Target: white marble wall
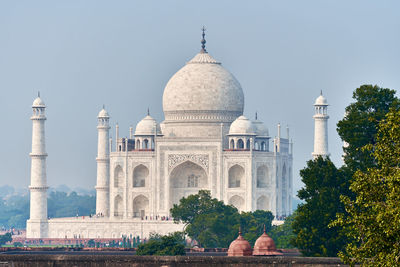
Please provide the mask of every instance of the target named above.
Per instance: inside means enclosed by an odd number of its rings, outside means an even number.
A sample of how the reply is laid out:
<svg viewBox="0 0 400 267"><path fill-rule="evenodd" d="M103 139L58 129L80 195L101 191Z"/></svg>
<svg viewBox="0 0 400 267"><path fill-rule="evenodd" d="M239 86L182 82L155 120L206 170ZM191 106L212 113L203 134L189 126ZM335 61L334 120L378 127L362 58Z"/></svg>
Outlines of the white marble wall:
<svg viewBox="0 0 400 267"><path fill-rule="evenodd" d="M172 220L164 221L158 220L124 219L100 218L84 216L86 217L78 216L80 217L50 219L48 222L48 230L50 238L72 238L76 237L85 238L120 238L123 236L139 236L142 238L148 238L151 233L158 233L162 235L177 231L182 231L185 225L181 224L175 224Z"/></svg>

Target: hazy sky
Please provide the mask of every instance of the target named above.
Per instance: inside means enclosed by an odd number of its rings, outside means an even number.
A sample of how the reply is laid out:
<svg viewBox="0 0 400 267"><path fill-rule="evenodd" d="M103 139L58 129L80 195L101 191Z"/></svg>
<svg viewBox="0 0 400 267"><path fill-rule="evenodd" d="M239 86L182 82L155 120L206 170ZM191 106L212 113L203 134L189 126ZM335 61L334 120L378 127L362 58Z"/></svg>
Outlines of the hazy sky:
<svg viewBox="0 0 400 267"><path fill-rule="evenodd" d="M0 135L0 161L1 167L0 184L26 187L30 184L31 105L39 89L47 107L46 129L48 160L48 184L52 186L63 185L93 188L96 182L97 114L104 103L111 116L112 127L119 122L121 136L128 136L131 124L134 128L136 123L145 116L147 107L159 122L163 120L162 105L163 90L170 77L200 50L201 28L204 24L207 29L207 51L232 72L242 85L245 96L245 115L253 119L256 110L269 129L272 137L276 135L278 121L285 127L289 125L294 144L294 184L297 191L301 186L298 171L304 167L313 149L313 104L321 89L329 101L329 147L334 163L341 165L342 144L336 132L336 124L343 116L345 107L350 103L353 90L362 84L376 84L382 87L400 90L400 1L221 1L10 1L0 1L0 80L2 121Z"/></svg>

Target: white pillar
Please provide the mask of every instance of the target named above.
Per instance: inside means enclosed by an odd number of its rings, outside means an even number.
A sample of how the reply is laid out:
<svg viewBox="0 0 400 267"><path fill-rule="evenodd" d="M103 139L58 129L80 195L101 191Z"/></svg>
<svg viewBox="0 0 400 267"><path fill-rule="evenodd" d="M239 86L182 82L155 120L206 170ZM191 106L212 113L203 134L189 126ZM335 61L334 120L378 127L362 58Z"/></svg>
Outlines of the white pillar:
<svg viewBox="0 0 400 267"><path fill-rule="evenodd" d="M314 159L320 156L325 157L329 156L328 147L328 121L329 117L327 114L327 108L328 106L326 98L322 95L322 91L321 94L316 100L314 105L315 109L315 115L313 116L315 125L314 138L314 151L312 155Z"/></svg>
<svg viewBox="0 0 400 267"><path fill-rule="evenodd" d="M31 161L31 183L29 187L30 193L30 218L27 222L27 232L26 234L28 238L44 238L48 237L47 210L47 188L48 190L46 175L46 159L47 155L45 147L45 122L46 118L45 113L45 105L39 95L34 101L32 106L33 110L33 114L31 118L33 124L32 135L32 152L30 153Z"/></svg>
<svg viewBox="0 0 400 267"><path fill-rule="evenodd" d="M97 162L97 175L96 196L96 214L102 214L105 216L109 216L109 193L110 161L109 157L110 149L109 128L110 130L109 121L109 116L106 110L103 108L100 112L98 116L98 152L96 160Z"/></svg>

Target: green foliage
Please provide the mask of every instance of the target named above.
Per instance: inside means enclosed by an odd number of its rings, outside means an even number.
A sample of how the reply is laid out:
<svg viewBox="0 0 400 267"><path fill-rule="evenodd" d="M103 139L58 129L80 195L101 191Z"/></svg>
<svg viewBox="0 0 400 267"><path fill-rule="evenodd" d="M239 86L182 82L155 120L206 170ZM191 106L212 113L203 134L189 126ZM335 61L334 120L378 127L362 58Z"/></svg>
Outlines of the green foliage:
<svg viewBox="0 0 400 267"><path fill-rule="evenodd" d="M342 198L349 216L339 216L333 225L344 227L347 231L347 235L354 240L348 244L344 253L340 253L340 257L347 263L353 265L357 262L362 263L366 266L400 266L400 157L400 112L398 108L397 110L392 110L380 124L375 145L371 144L364 147L363 152L370 153L376 163L376 166L365 171L357 171L354 176L350 189L357 195L354 200L344 196Z"/></svg>
<svg viewBox="0 0 400 267"><path fill-rule="evenodd" d="M257 238L262 234L264 223L266 226L266 230L270 230L273 217L272 213L268 211L245 212L240 215L236 208L230 205L225 205L223 202L211 197L210 191L200 190L198 194L192 195L181 199L179 205L176 205L170 210L175 222L182 222L186 224L185 233L190 237L199 242L200 246L209 248L222 247L228 247L233 240L237 237L238 233L239 225L241 225L244 236L250 242L254 243Z"/></svg>
<svg viewBox="0 0 400 267"><path fill-rule="evenodd" d="M65 217L76 216L76 214L83 215L95 214L95 196L87 195L79 195L73 191L69 194L62 192L56 192L52 191L49 195L48 200L48 216L52 218L55 217ZM18 229L22 229L26 227L26 221L29 217L30 203L29 195L18 196L17 194L5 200L0 198L0 225L7 227L14 227Z"/></svg>
<svg viewBox="0 0 400 267"><path fill-rule="evenodd" d="M77 214L81 216L86 215L95 214L95 196L87 195L78 195L75 191L68 194L64 192L54 191L49 193L48 202L48 215L50 218L63 217L69 217L76 216Z"/></svg>
<svg viewBox="0 0 400 267"><path fill-rule="evenodd" d="M292 224L294 220L294 219L297 215L297 211L295 213L287 217L284 223L284 224L277 226L272 226L271 230L268 234L275 242L276 247L282 249L286 249L295 248L292 243L296 236L293 232Z"/></svg>
<svg viewBox="0 0 400 267"><path fill-rule="evenodd" d="M14 242L13 245L15 247L23 247L23 244L20 242Z"/></svg>
<svg viewBox="0 0 400 267"><path fill-rule="evenodd" d="M172 256L179 255L185 255L184 246L182 243L182 233L176 232L171 234L164 236L155 235L151 236L148 242L144 244L140 244L137 249L136 255L168 255Z"/></svg>
<svg viewBox="0 0 400 267"><path fill-rule="evenodd" d="M270 211L258 210L254 212L242 212L240 215L240 219L241 231L244 233L243 236L252 246L257 239L263 232L265 224L266 232L270 232L272 225L272 221L274 217Z"/></svg>
<svg viewBox="0 0 400 267"><path fill-rule="evenodd" d="M376 135L379 122L384 118L391 108L400 108L400 100L396 98L394 90L381 88L377 86L367 85L362 85L354 91L353 96L355 102L349 105L346 109L346 115L337 125L337 131L342 140L349 145L343 149L345 153L344 160L352 176L357 170L366 171L368 167L374 167L375 161L369 152L362 149L365 145L372 144L373 146L376 142Z"/></svg>
<svg viewBox="0 0 400 267"><path fill-rule="evenodd" d="M211 197L210 192L205 190L201 190L196 194L181 199L179 205L175 204L171 210L171 213L176 223L181 221L186 224L185 232L193 239L197 240L201 246L208 247L227 247L237 234L239 226L239 218L240 216L236 208L224 204L223 202Z"/></svg>
<svg viewBox="0 0 400 267"><path fill-rule="evenodd" d="M348 180L341 171L336 168L329 158L325 159L321 157L307 162L307 167L300 171L304 187L298 191L298 197L306 202L298 206L297 213L292 224L293 230L296 237L293 241L293 245L301 250L305 256L336 256L339 250L343 248L347 241L341 227L328 227L329 223L335 219L336 213L344 211L344 205L340 201L340 195L348 195Z"/></svg>
<svg viewBox="0 0 400 267"><path fill-rule="evenodd" d="M87 244L88 247L95 247L96 244L94 239L90 239Z"/></svg>
<svg viewBox="0 0 400 267"><path fill-rule="evenodd" d="M12 196L6 200L0 199L0 225L7 227L13 227L21 229L26 227L26 221L29 217L29 194L24 196Z"/></svg>
<svg viewBox="0 0 400 267"><path fill-rule="evenodd" d="M4 235L0 235L0 247L8 242L11 242L12 240L12 236L10 232L6 233Z"/></svg>

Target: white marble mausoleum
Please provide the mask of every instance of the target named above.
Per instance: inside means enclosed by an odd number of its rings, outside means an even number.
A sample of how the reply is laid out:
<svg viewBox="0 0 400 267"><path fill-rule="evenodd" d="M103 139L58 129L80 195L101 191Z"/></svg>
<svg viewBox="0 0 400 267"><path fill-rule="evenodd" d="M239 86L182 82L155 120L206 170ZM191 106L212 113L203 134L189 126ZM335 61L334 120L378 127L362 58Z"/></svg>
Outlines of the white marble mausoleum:
<svg viewBox="0 0 400 267"><path fill-rule="evenodd" d="M158 122L148 114L123 138L117 125L114 139L110 140L110 117L108 112L103 108L98 115L98 142L96 200L96 213L101 216L47 219L47 197L45 131L45 103L38 97L33 104L33 135L32 139L31 206L30 218L27 222L27 238L117 238L123 235L148 236L152 231L164 234L182 229L182 225L160 219L170 215L170 208L183 197L196 193L201 189L209 190L212 196L234 206L240 211L270 210L276 216L290 215L292 208L292 145L289 141L289 131L283 138L278 124L276 137L272 139L265 124L255 116L254 120L244 116L244 96L242 88L238 80L205 50L204 32L201 51L182 67L166 84L163 95L164 121Z"/></svg>

